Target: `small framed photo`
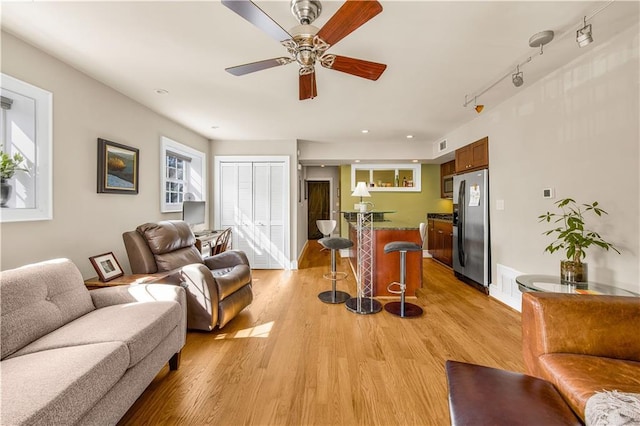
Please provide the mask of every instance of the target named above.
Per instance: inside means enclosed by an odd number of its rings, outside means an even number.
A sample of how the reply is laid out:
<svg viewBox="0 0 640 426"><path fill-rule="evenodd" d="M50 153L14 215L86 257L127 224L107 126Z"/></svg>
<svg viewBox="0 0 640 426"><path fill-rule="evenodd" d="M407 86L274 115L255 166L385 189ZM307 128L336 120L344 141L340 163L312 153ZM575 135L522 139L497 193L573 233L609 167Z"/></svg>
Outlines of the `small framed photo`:
<svg viewBox="0 0 640 426"><path fill-rule="evenodd" d="M88 258L98 274L100 281L106 282L121 276L124 274L122 269L114 255L113 252L110 252Z"/></svg>
<svg viewBox="0 0 640 426"><path fill-rule="evenodd" d="M104 193L138 194L139 149L130 147L103 139L98 138L97 193Z"/></svg>

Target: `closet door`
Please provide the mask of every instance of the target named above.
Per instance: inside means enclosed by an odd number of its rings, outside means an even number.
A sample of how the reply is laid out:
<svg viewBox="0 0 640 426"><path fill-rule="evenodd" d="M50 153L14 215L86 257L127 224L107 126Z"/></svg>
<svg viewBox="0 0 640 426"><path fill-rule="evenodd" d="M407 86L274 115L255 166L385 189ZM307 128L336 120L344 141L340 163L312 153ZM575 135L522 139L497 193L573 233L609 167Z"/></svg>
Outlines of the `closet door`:
<svg viewBox="0 0 640 426"><path fill-rule="evenodd" d="M282 162L225 162L220 164L220 228L233 227L233 248L244 251L253 269L281 269L285 267L286 198L285 187L287 176L286 164Z"/></svg>

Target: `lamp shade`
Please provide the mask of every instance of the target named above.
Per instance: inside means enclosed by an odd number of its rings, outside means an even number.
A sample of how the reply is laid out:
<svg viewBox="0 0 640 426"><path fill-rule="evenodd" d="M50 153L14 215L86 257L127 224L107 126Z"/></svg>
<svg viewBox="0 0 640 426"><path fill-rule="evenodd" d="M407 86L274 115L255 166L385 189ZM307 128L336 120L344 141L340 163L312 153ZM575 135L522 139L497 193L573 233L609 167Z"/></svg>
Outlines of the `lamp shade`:
<svg viewBox="0 0 640 426"><path fill-rule="evenodd" d="M367 191L367 186L365 182L358 182L356 187L354 191L351 195L354 196L365 197L369 197L371 196L368 190Z"/></svg>

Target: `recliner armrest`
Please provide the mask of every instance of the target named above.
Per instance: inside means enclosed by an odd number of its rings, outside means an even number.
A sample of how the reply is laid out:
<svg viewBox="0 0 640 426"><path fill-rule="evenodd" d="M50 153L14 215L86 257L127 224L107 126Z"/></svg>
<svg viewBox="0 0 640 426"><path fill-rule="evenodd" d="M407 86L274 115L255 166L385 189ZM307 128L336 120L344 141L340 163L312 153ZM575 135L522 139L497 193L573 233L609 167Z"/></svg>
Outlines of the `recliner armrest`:
<svg viewBox="0 0 640 426"><path fill-rule="evenodd" d="M211 270L229 268L241 264L245 264L250 267L250 265L245 253L239 250L229 250L213 256L207 257L204 260L205 265Z"/></svg>
<svg viewBox="0 0 640 426"><path fill-rule="evenodd" d="M640 340L637 336L640 329L640 298L616 296L529 292L523 294L522 305L523 356L529 374L540 375L538 359L541 355L548 353L572 353L628 360L640 361Z"/></svg>

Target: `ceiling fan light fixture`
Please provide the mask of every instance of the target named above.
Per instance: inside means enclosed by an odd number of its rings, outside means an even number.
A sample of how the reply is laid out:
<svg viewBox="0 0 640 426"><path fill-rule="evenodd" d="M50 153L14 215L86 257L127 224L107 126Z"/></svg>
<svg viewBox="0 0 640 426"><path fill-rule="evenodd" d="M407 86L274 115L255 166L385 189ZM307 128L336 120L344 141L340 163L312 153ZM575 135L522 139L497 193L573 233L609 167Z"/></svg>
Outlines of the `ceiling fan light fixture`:
<svg viewBox="0 0 640 426"><path fill-rule="evenodd" d="M586 25L586 15L584 18L584 23L583 27L577 30L576 35L576 41L580 48L587 46L593 42L592 32L592 28L591 24Z"/></svg>
<svg viewBox="0 0 640 426"><path fill-rule="evenodd" d="M302 24L310 24L319 17L322 11L322 7L320 1L316 0L291 0L291 11L294 17Z"/></svg>

